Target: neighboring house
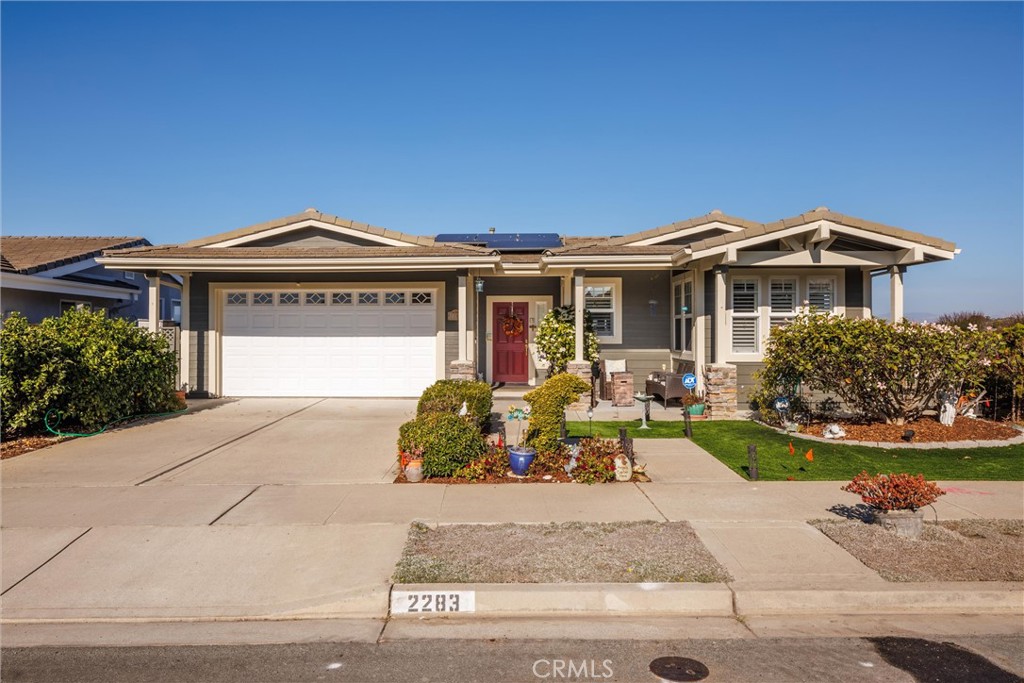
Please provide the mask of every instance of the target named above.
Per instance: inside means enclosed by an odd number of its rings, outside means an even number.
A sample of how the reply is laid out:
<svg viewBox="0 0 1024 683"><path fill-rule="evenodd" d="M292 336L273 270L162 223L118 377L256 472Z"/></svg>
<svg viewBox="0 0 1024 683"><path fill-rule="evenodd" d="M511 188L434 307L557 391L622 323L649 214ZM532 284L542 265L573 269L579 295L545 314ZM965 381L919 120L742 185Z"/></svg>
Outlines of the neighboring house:
<svg viewBox="0 0 1024 683"><path fill-rule="evenodd" d="M0 245L0 304L4 318L16 311L22 314L31 322L40 322L43 318L57 316L69 308L105 309L112 315L146 320L148 316L149 290L145 278L134 273L109 269L97 264L96 259L103 251L150 246L150 242L138 237L49 237L1 236ZM180 320L180 282L171 276L164 276L158 310L159 319L167 321Z"/></svg>
<svg viewBox="0 0 1024 683"><path fill-rule="evenodd" d="M180 275L184 288L182 372L193 390L216 396L414 396L437 378L481 376L491 382L534 384L544 378L530 345L538 321L553 307L581 301L591 313L601 342L601 357L627 359L630 370L641 375L664 367L699 371L703 389L745 402L770 329L807 309L863 318L872 315L871 280L874 275L888 275L893 318L902 318L904 272L911 265L952 259L958 251L950 242L820 209L766 225L728 216L720 212L621 237L560 237L554 234L505 234L414 236L334 217L315 210L175 246L132 248L106 253L99 261L109 268ZM590 376L587 363L572 363L569 370ZM507 323L512 316L524 320L523 334ZM582 359L582 338L577 336L577 358Z"/></svg>

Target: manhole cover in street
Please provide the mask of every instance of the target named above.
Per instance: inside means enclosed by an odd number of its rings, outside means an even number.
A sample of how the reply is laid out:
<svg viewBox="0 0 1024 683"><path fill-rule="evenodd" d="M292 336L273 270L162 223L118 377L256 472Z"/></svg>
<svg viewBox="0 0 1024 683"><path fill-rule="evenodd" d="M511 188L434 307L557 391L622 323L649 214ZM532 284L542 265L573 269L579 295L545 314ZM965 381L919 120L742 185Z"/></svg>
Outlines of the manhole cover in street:
<svg viewBox="0 0 1024 683"><path fill-rule="evenodd" d="M660 657L650 663L650 671L664 681L685 682L699 681L707 677L710 673L707 667L699 661L680 657Z"/></svg>

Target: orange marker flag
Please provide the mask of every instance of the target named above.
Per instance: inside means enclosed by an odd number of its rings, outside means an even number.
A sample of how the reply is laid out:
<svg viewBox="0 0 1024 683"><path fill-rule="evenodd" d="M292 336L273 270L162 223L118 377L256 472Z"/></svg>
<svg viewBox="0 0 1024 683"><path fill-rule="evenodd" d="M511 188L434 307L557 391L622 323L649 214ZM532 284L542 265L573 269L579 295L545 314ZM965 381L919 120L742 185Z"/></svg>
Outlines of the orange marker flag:
<svg viewBox="0 0 1024 683"><path fill-rule="evenodd" d="M795 454L795 449L792 443L793 442L789 442L789 452L790 456Z"/></svg>
<svg viewBox="0 0 1024 683"><path fill-rule="evenodd" d="M814 460L813 449L809 449L807 453L806 452L805 457L808 461L812 461Z"/></svg>

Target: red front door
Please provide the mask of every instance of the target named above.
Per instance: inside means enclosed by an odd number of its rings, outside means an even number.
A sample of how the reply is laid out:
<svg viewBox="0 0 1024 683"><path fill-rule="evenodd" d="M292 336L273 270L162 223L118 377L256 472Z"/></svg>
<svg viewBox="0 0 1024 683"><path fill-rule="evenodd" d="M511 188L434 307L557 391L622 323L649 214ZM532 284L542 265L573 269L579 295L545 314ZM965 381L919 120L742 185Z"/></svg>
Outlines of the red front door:
<svg viewBox="0 0 1024 683"><path fill-rule="evenodd" d="M529 328L528 311L528 303L506 303L493 303L493 368L492 379L496 382L526 383L528 379L527 349L526 345Z"/></svg>

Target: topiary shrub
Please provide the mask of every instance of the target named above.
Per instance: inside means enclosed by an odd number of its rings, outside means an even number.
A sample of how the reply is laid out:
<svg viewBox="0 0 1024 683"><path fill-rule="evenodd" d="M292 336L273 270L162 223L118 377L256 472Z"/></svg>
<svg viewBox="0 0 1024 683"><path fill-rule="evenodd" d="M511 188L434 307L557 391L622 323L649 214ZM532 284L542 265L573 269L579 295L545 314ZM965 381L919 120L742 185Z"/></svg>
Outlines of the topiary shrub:
<svg viewBox="0 0 1024 683"><path fill-rule="evenodd" d="M549 362L548 378L566 372L568 362L575 358L575 308L571 306L563 306L550 310L541 321L534 339L540 356ZM598 339L593 329L589 312L584 310L584 359L591 363L598 360Z"/></svg>
<svg viewBox="0 0 1024 683"><path fill-rule="evenodd" d="M3 406L3 431L6 436L43 431L46 412L52 409L62 411L65 425L92 431L118 419L136 415L169 411L176 407L174 380L177 361L164 338L150 333L125 319L108 318L103 310L95 312L75 309L33 325L16 312L6 319L0 332L0 402Z"/></svg>
<svg viewBox="0 0 1024 683"><path fill-rule="evenodd" d="M486 443L475 422L453 413L440 412L436 413L425 413L402 425L399 432L398 447L400 453L417 454L422 458L424 477L445 477L453 475L464 466L483 455L486 450Z"/></svg>
<svg viewBox="0 0 1024 683"><path fill-rule="evenodd" d="M526 445L534 448L539 452L557 451L562 445L559 441L561 428L566 407L579 400L581 395L590 390L590 384L577 376L564 373L549 378L539 387L524 395L524 400L530 405L531 411L527 430Z"/></svg>
<svg viewBox="0 0 1024 683"><path fill-rule="evenodd" d="M417 415L440 412L458 413L463 403L467 404L468 413L481 429L489 422L493 404L493 397L491 388L486 382L471 380L445 379L436 382L424 390L417 405Z"/></svg>

